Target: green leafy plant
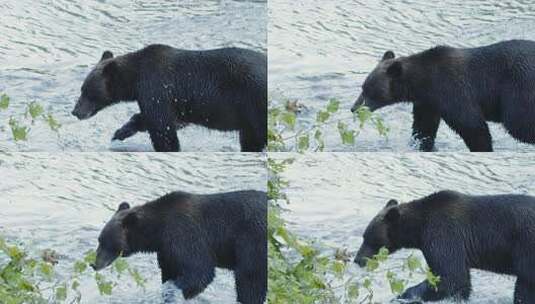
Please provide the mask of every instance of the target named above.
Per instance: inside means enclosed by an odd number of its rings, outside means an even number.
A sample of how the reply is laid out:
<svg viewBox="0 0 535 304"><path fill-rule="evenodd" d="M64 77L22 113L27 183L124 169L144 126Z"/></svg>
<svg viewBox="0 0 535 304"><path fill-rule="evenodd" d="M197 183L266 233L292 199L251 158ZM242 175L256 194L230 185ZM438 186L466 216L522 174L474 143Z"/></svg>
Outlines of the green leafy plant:
<svg viewBox="0 0 535 304"><path fill-rule="evenodd" d="M4 239L0 238L0 297L2 303L11 304L34 303L81 303L82 295L79 289L81 277L90 275L89 265L94 262L96 255L94 251L87 252L83 258L74 262L72 272L68 278L58 275L55 271L55 265L59 263L58 256L53 250L45 250L40 257L33 257L20 246L7 243ZM117 277L113 279L108 278L102 273L94 273L94 280L101 295L111 295L114 288L123 274L129 274L138 286L144 287L145 281L136 269L129 266L123 258L119 258L112 264L111 271Z"/></svg>
<svg viewBox="0 0 535 304"><path fill-rule="evenodd" d="M389 251L384 247L374 256L367 261L365 274L356 275L348 270L352 265L350 254L345 249L336 248L333 254L323 253L333 251L318 242L302 239L290 231L281 215L284 211L284 206L290 203L284 189L290 184L280 176L286 167L293 163L293 159L280 160L268 159L268 170L269 174L268 187L268 303L276 304L283 303L374 303L375 282L382 278L388 282L393 295L400 295L409 283L407 279L402 279L397 275L401 272L411 278L415 274L424 275L432 286L436 287L440 279L434 275L429 268L423 267L419 259L411 255L399 265L383 269L385 262L389 260Z"/></svg>
<svg viewBox="0 0 535 304"><path fill-rule="evenodd" d="M24 115L20 118L15 118L12 114L9 119L8 124L11 131L12 137L15 142L20 141L26 141L32 126L38 121L44 122L53 132L58 132L61 126L61 125L53 116L50 112L47 113L43 107L37 101L28 102ZM11 103L10 97L4 93L0 95L0 111L8 111Z"/></svg>
<svg viewBox="0 0 535 304"><path fill-rule="evenodd" d="M275 106L270 100L268 114L268 151L287 151L294 150L299 152L310 151L324 151L325 147L325 142L324 137L325 129L332 125L336 125L336 129L339 133L342 144L347 145L354 145L357 137L366 124L372 124L381 136L386 136L389 130L386 126L381 118L374 114L366 107L361 107L357 109L353 115L339 119L334 119L334 114L340 110L340 101L336 99L331 99L322 110L315 113L315 121L311 126L305 127L298 126L298 114L302 106L295 101L286 101L284 106ZM352 127L350 123L357 126Z"/></svg>

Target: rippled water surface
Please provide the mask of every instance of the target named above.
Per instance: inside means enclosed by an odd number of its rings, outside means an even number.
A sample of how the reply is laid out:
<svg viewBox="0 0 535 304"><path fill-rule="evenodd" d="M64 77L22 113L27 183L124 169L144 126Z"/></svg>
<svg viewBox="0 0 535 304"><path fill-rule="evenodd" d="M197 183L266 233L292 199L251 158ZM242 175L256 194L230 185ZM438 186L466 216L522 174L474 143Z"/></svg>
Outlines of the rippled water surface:
<svg viewBox="0 0 535 304"><path fill-rule="evenodd" d="M535 159L529 155L489 154L473 154L467 153L426 155L413 153L399 155L380 153L331 153L327 154L310 154L305 157L299 157L293 154L280 154L269 156L280 159L295 156L296 162L289 166L283 177L289 181L288 195L291 202L285 217L289 220L291 228L303 237L317 239L328 248L348 248L354 257L362 241L362 235L367 224L384 206L388 200L393 198L405 202L428 195L436 191L447 189L456 190L473 195L515 193L535 195ZM514 277L479 271L472 271L472 280L473 292L469 303L512 303L514 284ZM379 302L386 303L392 298L389 287L378 281L380 291L376 295ZM394 254L385 267L397 265L398 261L413 252L422 257L419 251L403 250ZM357 275L363 274L361 269L354 265L351 270ZM412 284L422 281L422 277L411 279ZM449 300L442 303L454 303Z"/></svg>
<svg viewBox="0 0 535 304"><path fill-rule="evenodd" d="M58 265L60 275L71 274L73 261L81 258L87 250L96 249L98 235L104 224L112 215L121 201L129 201L133 206L157 198L168 192L179 190L197 193L211 193L245 189L266 190L266 174L264 158L261 154L195 154L165 155L156 153L132 154L119 153L106 155L95 153L69 154L20 153L16 154L0 154L0 172L2 179L0 186L0 234L12 241L21 241L26 248L37 251L48 248L56 250L62 257ZM82 283L83 303L162 303L162 287L160 283L160 274L155 255L139 255L127 258L128 262L137 268L148 282L145 291L126 280L118 286L111 297L99 296L95 283L90 278ZM214 281L207 290L191 303L235 303L234 280L231 271L218 270ZM180 294L177 302L183 302Z"/></svg>
<svg viewBox="0 0 535 304"><path fill-rule="evenodd" d="M301 124L310 124L315 117L315 112L326 104L328 99L335 97L342 101L342 109L337 118L345 119L351 116L349 108L360 93L360 87L366 76L375 66L386 50L393 50L399 55L406 55L432 47L438 44L467 47L484 45L507 39L519 38L535 40L535 34L532 29L535 24L535 2L522 0L503 1L497 0L449 0L441 1L407 0L403 1L381 0L372 1L366 0L315 1L305 0L290 1L284 0L271 0L269 4L269 57L270 91L273 100L294 99L302 101L308 109L301 116ZM398 105L377 111L391 129L387 141L370 128L365 129L359 137L356 147L341 146L336 128L330 128L327 137L327 150L398 151L415 150L408 144L411 135L412 109L409 105ZM495 150L535 150L533 146L518 143L507 134L500 125L491 124ZM442 123L437 138L437 148L441 151L467 151L466 147L460 138Z"/></svg>
<svg viewBox="0 0 535 304"><path fill-rule="evenodd" d="M27 102L37 101L50 110L63 125L59 138L40 123L32 127L29 142L14 145L8 132L0 132L0 150L25 150L54 151L58 150L83 151L121 150L134 151L153 150L147 133L137 135L123 143L110 143L113 132L129 119L131 115L139 111L135 103L115 105L99 113L92 119L80 122L70 113L79 94L82 81L91 68L100 58L103 50L110 50L117 54L133 51L152 43L161 43L187 49L205 49L229 46L239 46L266 52L266 41L267 5L265 1L204 0L117 1L99 0L5 0L0 2L1 15L0 22L0 92L4 91L12 97L12 112L0 113L0 121L5 125L9 115L22 116ZM178 132L184 151L239 151L238 136L234 133L222 133L198 127L189 127Z"/></svg>

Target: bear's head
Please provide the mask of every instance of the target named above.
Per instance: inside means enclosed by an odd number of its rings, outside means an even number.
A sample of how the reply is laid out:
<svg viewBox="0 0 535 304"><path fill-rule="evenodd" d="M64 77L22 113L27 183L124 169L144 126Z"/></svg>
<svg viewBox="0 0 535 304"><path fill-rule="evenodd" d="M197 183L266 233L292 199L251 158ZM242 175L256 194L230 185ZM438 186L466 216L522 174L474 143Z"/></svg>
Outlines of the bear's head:
<svg viewBox="0 0 535 304"><path fill-rule="evenodd" d="M88 119L106 107L119 102L125 97L121 94L127 84L123 82L124 74L121 67L122 63L109 51L105 51L102 56L99 62L86 77L81 88L81 94L77 101L72 114L81 120Z"/></svg>
<svg viewBox="0 0 535 304"><path fill-rule="evenodd" d="M363 243L359 249L354 261L356 263L363 268L369 259L376 255L382 247L387 248L391 254L392 253L401 248L398 241L392 238L393 230L399 228L397 224L400 219L399 203L395 200L390 200L382 210L373 219L369 224L366 229L363 236Z"/></svg>
<svg viewBox="0 0 535 304"><path fill-rule="evenodd" d="M361 106L366 106L373 111L388 105L407 100L407 92L404 75L405 69L405 65L404 58L395 58L395 54L391 51L386 51L381 60L372 72L366 78L362 87L362 92L350 110L354 112Z"/></svg>
<svg viewBox="0 0 535 304"><path fill-rule="evenodd" d="M137 221L137 216L134 210L130 209L130 205L124 202L119 205L118 209L112 217L106 224L100 234L98 239L99 243L97 250L95 263L91 266L98 271L108 266L116 259L120 256L126 257L132 254L133 252L128 241L129 239L128 234Z"/></svg>

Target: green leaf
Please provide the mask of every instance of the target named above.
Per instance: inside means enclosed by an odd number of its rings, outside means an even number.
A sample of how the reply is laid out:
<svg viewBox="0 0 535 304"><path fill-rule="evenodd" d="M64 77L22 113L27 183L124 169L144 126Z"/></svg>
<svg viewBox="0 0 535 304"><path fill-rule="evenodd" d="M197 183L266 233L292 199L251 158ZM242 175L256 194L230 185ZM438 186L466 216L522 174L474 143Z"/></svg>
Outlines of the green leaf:
<svg viewBox="0 0 535 304"><path fill-rule="evenodd" d="M326 122L329 118L330 117L330 113L326 111L319 111L317 114L316 120L318 123L322 123Z"/></svg>
<svg viewBox="0 0 535 304"><path fill-rule="evenodd" d="M86 254L84 258L84 262L88 264L92 264L95 263L96 259L96 252L93 250L89 250L91 251L86 252Z"/></svg>
<svg viewBox="0 0 535 304"><path fill-rule="evenodd" d="M76 261L74 265L74 270L76 274L80 274L84 272L87 268L87 263L83 261Z"/></svg>
<svg viewBox="0 0 535 304"><path fill-rule="evenodd" d="M281 115L281 119L284 124L291 129L294 129L296 122L296 114L292 112L285 112Z"/></svg>
<svg viewBox="0 0 535 304"><path fill-rule="evenodd" d="M27 111L30 115L32 119L33 120L34 120L45 112L44 111L43 107L40 104L35 101L33 101L28 105L28 109Z"/></svg>
<svg viewBox="0 0 535 304"><path fill-rule="evenodd" d="M318 148L316 148L320 151L323 151L325 146L322 136L322 133L320 129L316 129L315 134L314 132L314 137L318 146Z"/></svg>
<svg viewBox="0 0 535 304"><path fill-rule="evenodd" d="M11 129L13 137L15 141L19 141L23 140L23 141L27 140L27 136L28 134L29 128L25 126L21 126L20 124L15 118L11 117L9 120L9 125Z"/></svg>
<svg viewBox="0 0 535 304"><path fill-rule="evenodd" d="M3 93L0 97L0 110L4 110L8 108L10 103L10 99L8 95L4 94Z"/></svg>
<svg viewBox="0 0 535 304"><path fill-rule="evenodd" d="M56 300L63 301L65 301L67 298L67 287L66 283L64 283L60 285L62 286L57 287L55 293Z"/></svg>
<svg viewBox="0 0 535 304"><path fill-rule="evenodd" d="M411 254L407 259L407 265L410 271L413 272L421 268L421 263L419 259L415 257Z"/></svg>
<svg viewBox="0 0 535 304"><path fill-rule="evenodd" d="M128 269L128 264L124 258L117 258L113 265L115 270L120 274L124 272L124 271Z"/></svg>
<svg viewBox="0 0 535 304"><path fill-rule="evenodd" d="M41 273L47 280L51 280L53 275L53 265L45 262L41 262L40 265L39 269Z"/></svg>
<svg viewBox="0 0 535 304"><path fill-rule="evenodd" d="M61 125L50 113L45 116L45 120L48 125L50 128L52 130L57 132L61 126Z"/></svg>
<svg viewBox="0 0 535 304"><path fill-rule="evenodd" d="M18 261L22 259L25 255L23 251L22 250L15 246L7 246L5 251L8 256L14 261Z"/></svg>
<svg viewBox="0 0 535 304"><path fill-rule="evenodd" d="M330 113L334 113L338 111L340 103L341 102L335 99L331 99L328 104L327 107L327 111Z"/></svg>
<svg viewBox="0 0 535 304"><path fill-rule="evenodd" d="M95 280L97 284L97 286L101 295L111 295L113 287L112 282L106 280L103 275L99 274L100 273L95 273Z"/></svg>
<svg viewBox="0 0 535 304"><path fill-rule="evenodd" d="M371 272L375 270L379 267L379 262L375 259L368 259L366 265L366 270L369 272Z"/></svg>
<svg viewBox="0 0 535 304"><path fill-rule="evenodd" d="M364 282L363 283L363 287L369 290L371 287L371 280L369 278L365 278Z"/></svg>
<svg viewBox="0 0 535 304"><path fill-rule="evenodd" d="M389 130L389 128L385 126L383 120L380 118L376 118L375 121L375 126L377 130L381 136L386 136Z"/></svg>
<svg viewBox="0 0 535 304"><path fill-rule="evenodd" d="M383 262L387 260L388 259L389 251L386 247L381 247L378 253L373 257L380 262Z"/></svg>
<svg viewBox="0 0 535 304"><path fill-rule="evenodd" d="M71 285L71 289L74 290L78 290L78 288L80 285L80 283L76 280L74 280Z"/></svg>
<svg viewBox="0 0 535 304"><path fill-rule="evenodd" d="M356 132L353 130L349 130L347 124L341 121L339 121L337 127L343 144L347 144L352 145L355 143Z"/></svg>
<svg viewBox="0 0 535 304"><path fill-rule="evenodd" d="M130 268L129 271L130 276L132 277L138 286L143 287L144 287L145 283L145 279L141 276L137 269L134 269Z"/></svg>
<svg viewBox="0 0 535 304"><path fill-rule="evenodd" d="M387 272L387 276L392 293L396 294L400 294L404 291L405 287L403 280L397 279L396 275L393 272L389 271Z"/></svg>
<svg viewBox="0 0 535 304"><path fill-rule="evenodd" d="M343 262L335 260L332 264L332 270L337 276L337 277L341 278L343 275L345 271L345 265Z"/></svg>
<svg viewBox="0 0 535 304"><path fill-rule="evenodd" d="M440 281L440 276L438 276L434 275L429 267L427 267L426 274L426 279L432 287L436 290L438 289L438 284Z"/></svg>
<svg viewBox="0 0 535 304"><path fill-rule="evenodd" d="M347 130L343 132L342 132L341 136L343 145L344 144L353 145L355 142L355 131L351 131Z"/></svg>
<svg viewBox="0 0 535 304"><path fill-rule="evenodd" d="M357 299L359 296L359 288L357 284L352 284L354 285L350 285L347 289L347 294L350 299Z"/></svg>
<svg viewBox="0 0 535 304"><path fill-rule="evenodd" d="M298 149L299 151L303 151L308 150L309 146L309 137L308 135L304 135L304 136L299 137L298 142Z"/></svg>
<svg viewBox="0 0 535 304"><path fill-rule="evenodd" d="M362 106L358 108L356 112L357 117L360 123L361 128L362 127L366 121L367 122L372 116L372 112L369 109L369 108L365 106Z"/></svg>

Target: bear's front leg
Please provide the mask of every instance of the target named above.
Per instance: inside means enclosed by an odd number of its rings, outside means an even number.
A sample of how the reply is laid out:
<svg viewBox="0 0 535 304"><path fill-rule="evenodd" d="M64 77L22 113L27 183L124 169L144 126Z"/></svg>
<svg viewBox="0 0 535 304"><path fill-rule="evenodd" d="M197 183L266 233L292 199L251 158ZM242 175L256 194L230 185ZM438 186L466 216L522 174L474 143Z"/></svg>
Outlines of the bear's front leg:
<svg viewBox="0 0 535 304"><path fill-rule="evenodd" d="M173 281L176 287L181 290L183 295L184 299L188 300L194 298L205 290L208 285L212 282L215 275L215 270L214 266L210 265L202 265L202 260L200 264L198 264L195 261L191 261L186 264L183 264L183 269L180 271L182 275L175 277Z"/></svg>
<svg viewBox="0 0 535 304"><path fill-rule="evenodd" d="M421 301L439 300L439 296L435 290L426 280L415 286L408 288L404 293L400 295L397 299L404 300L403 303L421 303Z"/></svg>
<svg viewBox="0 0 535 304"><path fill-rule="evenodd" d="M198 234L190 233L192 231L186 231L183 235L171 233L170 240L174 240L165 243L158 253L158 261L162 274L162 281L169 279L182 291L183 297L187 300L193 298L202 292L213 280L215 276L215 263L210 255L208 248L201 238L197 239L193 239L193 235L198 236ZM191 247L186 246L188 240ZM177 248L177 244L184 245ZM170 278L171 274L175 277Z"/></svg>
<svg viewBox="0 0 535 304"><path fill-rule="evenodd" d="M177 124L176 113L173 112L170 106L170 102L166 98L148 95L139 97L138 102L145 125L149 133L153 147L156 152L180 152L180 147L177 132ZM146 91L150 92L151 91L148 87Z"/></svg>
<svg viewBox="0 0 535 304"><path fill-rule="evenodd" d="M122 141L134 135L138 132L143 132L147 131L147 127L140 112L132 116L129 121L120 128L116 130L112 139L113 140L120 140Z"/></svg>
<svg viewBox="0 0 535 304"><path fill-rule="evenodd" d="M434 149L436 135L438 130L441 118L439 112L432 106L425 104L413 104L413 116L412 135L415 140L419 141L419 150L425 152L432 152Z"/></svg>
<svg viewBox="0 0 535 304"><path fill-rule="evenodd" d="M529 281L523 280L519 278L518 277L515 286L514 300L514 304L518 304L535 303L535 282L530 283Z"/></svg>
<svg viewBox="0 0 535 304"><path fill-rule="evenodd" d="M433 273L439 277L439 281L436 288L426 281L408 290L408 295L416 294L424 301L437 301L452 297L457 301L463 301L469 298L471 291L470 270L467 262L468 258L462 240L464 237L463 232L452 228L449 222L445 221L435 221L428 228L428 233L424 233L421 249L428 264Z"/></svg>

